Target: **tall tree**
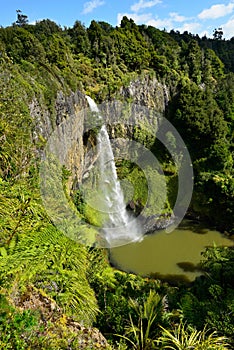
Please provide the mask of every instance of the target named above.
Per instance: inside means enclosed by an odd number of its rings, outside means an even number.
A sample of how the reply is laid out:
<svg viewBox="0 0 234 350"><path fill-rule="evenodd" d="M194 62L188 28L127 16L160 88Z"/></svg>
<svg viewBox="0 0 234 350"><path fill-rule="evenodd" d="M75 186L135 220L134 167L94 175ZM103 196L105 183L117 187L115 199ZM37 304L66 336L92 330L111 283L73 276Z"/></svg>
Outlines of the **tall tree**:
<svg viewBox="0 0 234 350"><path fill-rule="evenodd" d="M23 14L21 10L17 9L19 10L16 10L17 15L17 19L16 22L13 23L13 25L16 25L21 27L26 25L27 23L28 25L28 16Z"/></svg>

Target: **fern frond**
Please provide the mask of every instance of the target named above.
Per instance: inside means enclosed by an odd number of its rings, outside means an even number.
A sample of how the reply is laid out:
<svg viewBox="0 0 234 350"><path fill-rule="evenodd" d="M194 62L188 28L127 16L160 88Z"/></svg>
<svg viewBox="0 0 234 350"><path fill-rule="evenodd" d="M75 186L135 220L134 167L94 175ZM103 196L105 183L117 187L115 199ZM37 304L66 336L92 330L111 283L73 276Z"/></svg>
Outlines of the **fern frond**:
<svg viewBox="0 0 234 350"><path fill-rule="evenodd" d="M89 324L94 320L98 310L94 293L88 283L86 274L89 263L87 257L87 252L85 248L71 240L58 231L51 225L39 232L34 232L20 240L14 249L11 253L0 258L0 274L2 282L5 286L11 287L17 282L19 288L24 285L32 283L41 288L47 293L51 295L57 302L68 314L73 315L76 319L85 323Z"/></svg>

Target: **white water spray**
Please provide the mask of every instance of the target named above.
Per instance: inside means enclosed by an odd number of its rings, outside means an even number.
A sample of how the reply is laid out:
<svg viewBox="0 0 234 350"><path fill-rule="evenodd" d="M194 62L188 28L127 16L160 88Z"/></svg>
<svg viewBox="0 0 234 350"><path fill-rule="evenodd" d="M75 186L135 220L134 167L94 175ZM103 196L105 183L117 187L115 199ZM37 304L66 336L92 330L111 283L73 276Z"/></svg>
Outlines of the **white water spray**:
<svg viewBox="0 0 234 350"><path fill-rule="evenodd" d="M103 124L97 136L97 145L99 157L98 161L99 171L99 191L102 193L100 206L101 210L108 214L108 219L103 230L107 243L109 247L117 246L135 241L141 240L142 238L141 230L136 220L127 213L124 197L119 180L118 180L113 151L107 130L105 125ZM92 112L100 113L96 104L89 96L86 96L88 103ZM99 114L100 121L102 118Z"/></svg>

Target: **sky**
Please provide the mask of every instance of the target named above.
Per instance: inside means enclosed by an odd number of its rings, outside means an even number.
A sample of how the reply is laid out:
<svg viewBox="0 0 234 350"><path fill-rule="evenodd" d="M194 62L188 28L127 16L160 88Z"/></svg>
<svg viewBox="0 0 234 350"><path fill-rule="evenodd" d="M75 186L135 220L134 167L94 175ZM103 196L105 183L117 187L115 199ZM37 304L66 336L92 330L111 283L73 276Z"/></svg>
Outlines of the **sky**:
<svg viewBox="0 0 234 350"><path fill-rule="evenodd" d="M205 35L212 37L215 28L222 28L224 33L224 38L229 39L234 36L234 0L218 0L214 1L206 0L201 1L197 0L121 0L114 1L109 0L9 0L0 0L1 7L0 18L0 26L6 27L12 24L16 19L16 10L20 9L22 13L28 16L29 22L33 24L37 21L47 18L54 21L63 27L72 27L76 20L81 21L87 28L92 20L109 22L113 26L119 25L121 20L124 15L133 19L136 24L142 24L151 25L157 28L169 31L172 29L182 32L187 31L194 34Z"/></svg>

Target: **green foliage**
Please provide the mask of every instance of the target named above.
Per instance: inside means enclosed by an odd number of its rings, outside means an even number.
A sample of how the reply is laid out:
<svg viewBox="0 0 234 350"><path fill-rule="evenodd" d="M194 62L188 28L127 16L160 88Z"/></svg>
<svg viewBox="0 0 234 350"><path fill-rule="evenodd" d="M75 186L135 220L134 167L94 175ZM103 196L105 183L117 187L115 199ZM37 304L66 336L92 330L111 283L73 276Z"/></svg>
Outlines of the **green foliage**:
<svg viewBox="0 0 234 350"><path fill-rule="evenodd" d="M20 238L25 236L30 233L33 228L35 230L44 225L40 220L44 217L41 206L37 200L37 195L30 178L27 178L20 182L13 184L6 181L0 180L0 225L1 229L0 234L0 246L7 248L14 248L14 247Z"/></svg>
<svg viewBox="0 0 234 350"><path fill-rule="evenodd" d="M0 349L22 350L26 349L49 350L73 349L111 349L108 345L102 341L98 341L97 332L91 328L85 328L61 312L54 302L50 301L50 299L39 293L34 289L34 295L28 290L22 295L23 303L30 303L30 298L33 298L33 310L23 310L10 304L8 300L4 296L0 294ZM39 307L35 312L36 306ZM53 309L52 313L50 307Z"/></svg>
<svg viewBox="0 0 234 350"><path fill-rule="evenodd" d="M164 31L160 31L160 30L152 26L145 26L140 26L140 31L149 38L149 41L154 45L151 48L151 62L152 68L154 68L159 74L163 76L168 73L170 69L178 69L180 48L176 42L169 34Z"/></svg>
<svg viewBox="0 0 234 350"><path fill-rule="evenodd" d="M58 231L49 223L39 199L39 195L36 187L31 178L31 184L32 188L30 189L30 178L13 185L5 181L1 181L0 220L0 286L9 289L7 293L11 293L12 288L22 290L28 285L32 284L40 288L53 297L64 311L78 319L88 324L92 323L97 312L96 300L87 280L86 275L89 263L86 249L77 243L72 241Z"/></svg>
<svg viewBox="0 0 234 350"><path fill-rule="evenodd" d="M210 69L211 70L210 73L211 76L218 81L223 77L224 73L224 65L223 63L215 53L213 50L207 49L205 52L205 61L206 67L205 65L206 71ZM207 72L206 73L207 75Z"/></svg>
<svg viewBox="0 0 234 350"><path fill-rule="evenodd" d="M228 140L230 144L230 148L233 153L233 147L234 119L234 74L232 73L231 73L219 80L218 85L217 98L217 102L222 110L224 114L224 117L227 122L229 127L229 131Z"/></svg>
<svg viewBox="0 0 234 350"><path fill-rule="evenodd" d="M63 37L56 33L57 34L53 34L47 38L46 43L46 57L50 63L56 65L59 69L63 69L68 65L72 63L72 57L69 46L66 43Z"/></svg>
<svg viewBox="0 0 234 350"><path fill-rule="evenodd" d="M234 340L233 324L234 320L234 313L233 302L234 298L233 289L233 278L234 250L231 248L213 247L215 248L208 248L202 255L202 259L201 263L207 274L206 276L202 276L196 280L189 293L187 292L181 297L181 306L185 318L189 323L198 328L201 329L207 324L209 328L214 330L221 334L222 334L229 338L232 344ZM193 313L195 309L197 313Z"/></svg>
<svg viewBox="0 0 234 350"><path fill-rule="evenodd" d="M120 178L126 202L133 201L140 210L144 207L144 215L152 215L156 213L162 214L162 213L171 211L170 204L165 196L166 190L167 192L165 178L160 174L158 170L152 169L146 164L144 167L144 172L137 166L127 161L123 162L117 162L117 167L118 177Z"/></svg>
<svg viewBox="0 0 234 350"><path fill-rule="evenodd" d="M215 332L209 334L207 330L198 331L182 323L180 323L174 331L170 332L169 330L162 328L164 334L159 338L159 343L161 343L164 349L184 350L188 349L201 350L221 350L230 349L228 342L226 337L220 336Z"/></svg>
<svg viewBox="0 0 234 350"><path fill-rule="evenodd" d="M214 173L201 173L199 177L197 177L197 181L195 185L195 192L193 195L193 201L192 206L195 212L201 212L204 217L208 218L222 230L230 230L230 233L233 232L233 217L234 209L233 204L234 186L233 175L228 173L222 173L216 172Z"/></svg>
<svg viewBox="0 0 234 350"><path fill-rule="evenodd" d="M37 319L35 315L31 312L29 310L25 311L18 311L14 309L14 307L9 304L4 296L0 293L0 349L10 349L21 350L26 348L27 344L26 340L32 335L32 332L37 324Z"/></svg>
<svg viewBox="0 0 234 350"><path fill-rule="evenodd" d="M11 288L16 285L20 288L32 283L53 297L68 315L72 315L79 320L83 320L87 324L91 323L94 319L97 312L95 297L87 282L86 275L87 264L85 248L67 238L61 233L51 226L37 232L33 231L23 239L22 238L14 248L9 250L7 255L4 254L0 260L1 283Z"/></svg>
<svg viewBox="0 0 234 350"><path fill-rule="evenodd" d="M30 116L27 104L31 91L27 83L19 73L18 68L13 68L12 73L10 71L6 65L4 72L0 77L0 86L1 92L0 107L0 137L1 141L0 150L0 176L4 178L10 177L13 178L20 175L28 170L30 163L32 148L32 146L29 141L31 124L32 120ZM23 83L28 91L28 95L20 90ZM14 78L10 76L14 73ZM14 103L9 103L9 101L14 101Z"/></svg>
<svg viewBox="0 0 234 350"><path fill-rule="evenodd" d="M48 19L39 21L34 26L22 22L28 18L19 11L18 15L21 24L6 28L0 28L0 42L5 45L6 54L19 64L23 59L34 63L38 62L55 66L64 72L61 73L67 83L73 88L77 88L77 80L80 74L77 64L81 54L91 60L91 68L97 71L91 76L86 72L80 80L82 86L88 78L89 91L94 93L99 99L101 94L103 98L108 97L120 87L127 74L131 72L153 69L158 77L165 78L170 77L172 73L188 75L190 79L197 83L208 82L219 79L223 74L223 64L213 51L207 48L204 54L199 45L201 44L197 37L193 39L187 35L186 40L182 40L183 36L173 35L157 29L151 26L137 26L132 19L124 18L120 27L115 28L105 22L92 21L88 29L77 20L73 27L63 29L54 22Z"/></svg>
<svg viewBox="0 0 234 350"><path fill-rule="evenodd" d="M27 60L31 62L45 61L45 51L42 45L38 39L28 31L25 27L23 28L16 26L17 27L0 28L0 39L5 45L6 50L7 54L13 61L13 62L20 63L21 60Z"/></svg>
<svg viewBox="0 0 234 350"><path fill-rule="evenodd" d="M135 312L138 318L137 324L135 324L130 314L130 325L126 327L124 339L125 339L132 344L134 349L140 350L155 349L155 343L158 332L159 325L163 323L163 315L165 319L163 307L163 298L158 295L154 290L150 290L149 294L142 304L135 300L130 299L130 305Z"/></svg>
<svg viewBox="0 0 234 350"><path fill-rule="evenodd" d="M183 42L182 43L182 51L181 53L182 59L181 61L182 67L188 75L196 84L200 84L202 79L202 53L197 42L198 41L192 40L187 43Z"/></svg>
<svg viewBox="0 0 234 350"><path fill-rule="evenodd" d="M95 264L94 269L95 274L92 274L91 285L94 289L97 297L99 307L101 312L98 316L95 324L108 339L112 339L119 340L115 336L113 339L113 334L124 335L126 329L129 325L129 315L134 325L137 325L141 317L144 318L143 314L147 312L147 317L151 317L150 323L154 317L153 312L157 310L157 315L154 320L156 324L160 320L164 320L162 324L166 325L166 320L162 314L164 309L163 307L164 299L157 294L157 292L161 294L164 290L161 286L160 282L121 272L112 269L108 266L108 262L102 258L98 265L96 266L97 259L93 260ZM154 327L150 330L157 332ZM145 321L143 321L144 325L145 328ZM95 272L97 268L98 273Z"/></svg>
<svg viewBox="0 0 234 350"><path fill-rule="evenodd" d="M85 27L81 23L80 21L76 21L72 29L68 29L68 34L70 35L73 52L76 54L82 53L87 56L89 55L91 47L87 32Z"/></svg>
<svg viewBox="0 0 234 350"><path fill-rule="evenodd" d="M37 21L35 25L27 26L27 30L28 30L38 38L43 43L46 38L51 36L51 35L60 33L61 35L62 29L58 24L55 23L55 22L48 19L44 19L44 20Z"/></svg>
<svg viewBox="0 0 234 350"><path fill-rule="evenodd" d="M139 206L140 205L144 206L146 204L148 196L148 187L147 180L144 173L143 172L138 166L132 165L134 164L124 162L119 167L117 162L118 170L118 175L121 180L122 180L123 188L125 196L128 201L133 200L134 200L135 203L139 202Z"/></svg>
<svg viewBox="0 0 234 350"><path fill-rule="evenodd" d="M222 166L224 161L223 156L219 154L220 151L217 147L216 153L210 154L210 148L215 145L219 144L221 145L225 144L225 140L228 129L222 113L213 97L211 90L207 89L203 90L194 84L189 84L184 87L182 87L179 93L171 105L169 117L180 133L188 147L193 159L204 157L210 158L209 161L213 167L218 166ZM197 144L200 145L198 150Z"/></svg>
<svg viewBox="0 0 234 350"><path fill-rule="evenodd" d="M192 41L196 40L200 47L204 50L208 49L209 51L211 48L224 64L226 72L234 71L234 61L233 57L234 47L234 40L233 36L230 40L226 40L221 38L222 34L222 30L216 30L216 28L214 32L215 36L214 39L209 38L205 36L201 38L197 35L193 35L186 31L182 34L178 32L171 30L170 35L180 46L182 42L188 43Z"/></svg>

